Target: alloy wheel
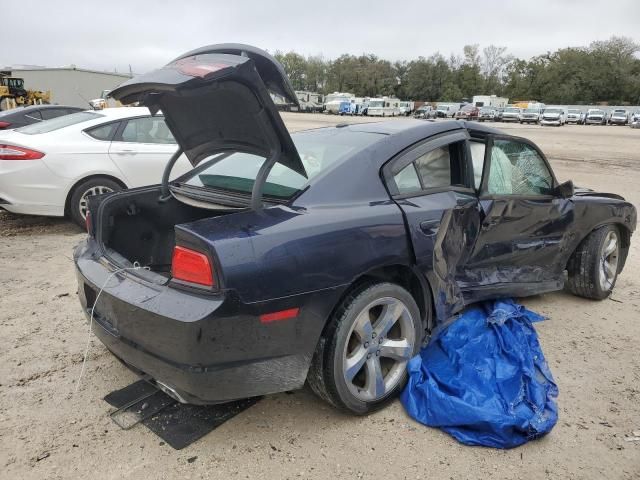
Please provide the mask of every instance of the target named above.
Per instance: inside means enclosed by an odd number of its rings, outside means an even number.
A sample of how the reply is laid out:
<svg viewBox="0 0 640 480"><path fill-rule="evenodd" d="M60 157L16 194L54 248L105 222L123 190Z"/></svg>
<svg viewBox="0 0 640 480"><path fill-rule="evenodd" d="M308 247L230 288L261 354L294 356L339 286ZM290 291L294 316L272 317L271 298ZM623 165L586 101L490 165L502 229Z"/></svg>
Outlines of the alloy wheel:
<svg viewBox="0 0 640 480"><path fill-rule="evenodd" d="M101 194L110 193L114 191L111 187L99 186L94 186L86 190L82 195L79 202L78 207L80 213L83 219L86 219L88 208L88 197Z"/></svg>
<svg viewBox="0 0 640 480"><path fill-rule="evenodd" d="M615 281L618 269L619 249L618 235L614 230L608 232L603 243L603 245L600 257L599 280L600 286L603 291L607 291L611 289Z"/></svg>
<svg viewBox="0 0 640 480"><path fill-rule="evenodd" d="M343 375L349 390L358 400L370 402L381 399L395 388L402 379L406 364L412 355L415 336L415 327L410 311L402 301L392 297L384 297L375 300L360 312L350 330L343 354Z"/></svg>

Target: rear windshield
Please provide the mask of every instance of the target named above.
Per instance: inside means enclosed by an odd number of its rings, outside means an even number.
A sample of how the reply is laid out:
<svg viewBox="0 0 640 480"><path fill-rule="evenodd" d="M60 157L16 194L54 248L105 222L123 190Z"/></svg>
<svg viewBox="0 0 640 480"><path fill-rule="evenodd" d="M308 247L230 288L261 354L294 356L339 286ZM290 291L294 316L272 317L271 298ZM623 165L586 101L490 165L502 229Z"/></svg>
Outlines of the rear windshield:
<svg viewBox="0 0 640 480"><path fill-rule="evenodd" d="M31 135L37 134L48 133L62 128L92 120L105 116L94 112L83 111L47 120L41 122L16 129L20 133Z"/></svg>
<svg viewBox="0 0 640 480"><path fill-rule="evenodd" d="M281 164L276 164L270 172L263 190L264 195L281 199L289 198L302 189L315 177L349 155L363 149L381 139L382 135L374 133L350 131L334 128L294 133L292 138L307 173L307 178ZM217 156L205 162L195 170L180 178L177 182L197 187L231 191L232 192L250 194L259 170L266 158L242 152L236 152L215 163Z"/></svg>

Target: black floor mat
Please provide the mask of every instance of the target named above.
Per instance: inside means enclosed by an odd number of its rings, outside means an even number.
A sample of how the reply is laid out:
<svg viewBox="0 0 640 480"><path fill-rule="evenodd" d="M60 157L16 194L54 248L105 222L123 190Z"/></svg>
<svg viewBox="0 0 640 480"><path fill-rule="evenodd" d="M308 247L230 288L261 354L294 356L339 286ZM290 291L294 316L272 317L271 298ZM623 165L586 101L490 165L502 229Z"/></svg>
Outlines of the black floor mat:
<svg viewBox="0 0 640 480"><path fill-rule="evenodd" d="M124 429L130 428L140 422L152 431L168 444L178 450L184 448L259 401L263 397L255 397L218 405L205 406L187 405L179 403L151 384L144 380L140 380L122 389L112 392L105 396L104 400L111 405L121 410L116 412L117 418L112 416L115 422Z"/></svg>

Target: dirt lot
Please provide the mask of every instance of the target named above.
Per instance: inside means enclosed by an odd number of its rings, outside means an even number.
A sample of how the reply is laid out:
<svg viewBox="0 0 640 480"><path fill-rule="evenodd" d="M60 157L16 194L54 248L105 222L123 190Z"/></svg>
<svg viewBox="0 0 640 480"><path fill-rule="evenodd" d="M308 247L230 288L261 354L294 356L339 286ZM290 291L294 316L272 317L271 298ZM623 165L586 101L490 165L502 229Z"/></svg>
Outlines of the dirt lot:
<svg viewBox="0 0 640 480"><path fill-rule="evenodd" d="M86 371L78 392L74 394L87 338L87 324L77 302L71 251L84 235L78 228L63 220L19 217L0 212L0 478L134 478L138 479L179 478L405 478L640 479L640 442L625 442L625 435L640 429L640 242L635 238L626 268L611 299L596 303L559 292L525 300L527 306L550 317L537 327L547 357L560 389L558 426L547 437L511 451L464 447L439 430L424 428L407 417L399 403L366 418L347 417L331 409L307 391L270 396L183 451L174 451L142 425L124 432L111 422L103 395L134 382L135 376L115 360L96 340L92 341ZM550 127L499 125L506 130L534 140L547 152L560 180L572 178L579 185L616 192L640 206L640 131L621 127L580 126ZM292 130L337 123L344 119L323 115L286 114L285 119Z"/></svg>

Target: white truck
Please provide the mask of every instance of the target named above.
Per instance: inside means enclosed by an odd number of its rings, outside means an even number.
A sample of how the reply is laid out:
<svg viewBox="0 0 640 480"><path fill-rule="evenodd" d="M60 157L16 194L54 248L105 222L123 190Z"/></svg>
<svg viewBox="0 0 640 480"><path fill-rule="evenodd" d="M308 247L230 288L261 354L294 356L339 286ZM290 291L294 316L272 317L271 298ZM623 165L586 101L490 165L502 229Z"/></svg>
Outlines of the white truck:
<svg viewBox="0 0 640 480"><path fill-rule="evenodd" d="M302 91L295 91L297 97L300 104L300 108L294 110L303 112L319 112L323 111L324 107L323 98L322 94L316 92ZM292 111L294 109L292 106Z"/></svg>
<svg viewBox="0 0 640 480"><path fill-rule="evenodd" d="M400 115L408 116L412 114L413 113L415 109L415 105L413 101L400 101L399 104Z"/></svg>
<svg viewBox="0 0 640 480"><path fill-rule="evenodd" d="M379 116L383 117L400 115L400 104L401 102L398 98L386 97L380 98L371 98L368 105L368 116Z"/></svg>

